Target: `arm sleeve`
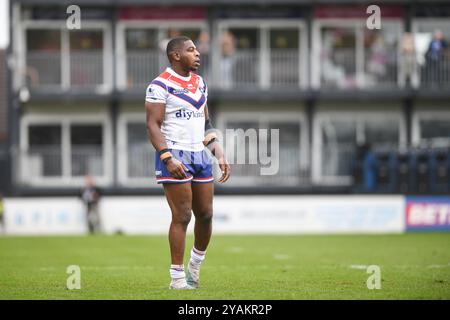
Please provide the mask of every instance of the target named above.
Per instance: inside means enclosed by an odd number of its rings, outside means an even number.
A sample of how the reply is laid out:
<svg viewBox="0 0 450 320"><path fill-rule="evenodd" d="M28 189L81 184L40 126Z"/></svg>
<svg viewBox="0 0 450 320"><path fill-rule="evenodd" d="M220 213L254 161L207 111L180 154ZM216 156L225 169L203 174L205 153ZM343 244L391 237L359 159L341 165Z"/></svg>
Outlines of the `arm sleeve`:
<svg viewBox="0 0 450 320"><path fill-rule="evenodd" d="M166 103L168 95L168 94L167 90L159 85L152 83L147 87L146 94L146 98L144 99L148 102L153 103Z"/></svg>

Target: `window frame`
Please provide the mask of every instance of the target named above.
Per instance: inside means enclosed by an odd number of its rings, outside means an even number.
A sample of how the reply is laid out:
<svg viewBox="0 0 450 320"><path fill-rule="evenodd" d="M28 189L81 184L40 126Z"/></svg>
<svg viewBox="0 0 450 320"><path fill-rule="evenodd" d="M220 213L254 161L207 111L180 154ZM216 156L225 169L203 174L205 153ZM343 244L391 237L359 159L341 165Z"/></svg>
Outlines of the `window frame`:
<svg viewBox="0 0 450 320"><path fill-rule="evenodd" d="M369 120L375 120L382 121L387 119L391 120L393 119L397 120L399 124L398 128L399 134L398 146L401 147L406 146L406 141L407 137L406 132L406 120L400 108L394 109L394 112L387 115L380 113L380 110L373 109L369 110L347 109L331 110L323 108L317 111L313 120L313 135L312 158L312 181L314 185L333 186L347 186L352 184L352 177L349 175L344 175L324 176L322 172L322 153L323 141L322 130L324 121L331 119L355 121L358 130L358 123L359 123ZM363 125L361 129L365 129Z"/></svg>
<svg viewBox="0 0 450 320"><path fill-rule="evenodd" d="M27 46L27 31L37 29L57 30L61 32L61 48L60 53L61 57L60 61L61 65L61 81L60 85L55 85L44 89L40 88L36 90L56 90L67 91L73 89L71 86L70 61L70 39L69 34L71 30L67 29L66 20L26 20L21 23L20 36L18 40L19 44L19 66L18 71L21 85L26 85L26 77L25 70L28 51ZM103 46L102 50L103 56L103 83L97 85L94 90L96 93L105 94L111 92L113 88L113 67L112 32L110 24L106 21L102 20L83 20L81 31L102 31L103 37Z"/></svg>
<svg viewBox="0 0 450 320"><path fill-rule="evenodd" d="M433 27L433 29L439 28L442 25L447 25L448 30L450 30L450 19L448 18L437 17L431 18L425 18L415 17L417 18L412 18L411 25L411 32L414 36L415 35L419 33L419 28L422 26L429 27ZM421 81L422 79L422 73L421 68L417 68L417 72L418 74L417 76L419 80L419 85L418 83L419 89L422 85ZM441 89L448 89L448 86L445 86ZM445 39L449 39L448 35Z"/></svg>
<svg viewBox="0 0 450 320"><path fill-rule="evenodd" d="M337 18L325 19L314 19L312 23L312 29L311 33L312 39L312 44L310 60L311 62L311 87L314 89L319 89L322 87L321 68L321 60L322 41L321 30L325 27L354 28L355 34L355 65L357 85L359 89L363 89L367 88L365 82L365 72L364 39L364 31L366 19L360 18L355 18L341 19ZM396 25L400 28L398 30L400 37L404 32L403 18L383 18L383 24ZM400 80L399 65L397 68L397 84L400 85ZM397 61L400 61L400 51L397 49Z"/></svg>
<svg viewBox="0 0 450 320"><path fill-rule="evenodd" d="M93 115L83 114L58 115L52 114L27 114L22 117L20 125L20 139L19 143L20 149L20 180L22 184L38 187L57 187L61 185L71 187L79 187L84 185L84 176L73 176L71 170L72 166L71 153L71 125L75 125L96 124L102 127L103 140L102 151L103 157L102 161L103 171L103 175L94 177L98 186L107 186L112 183L113 171L113 154L111 125L106 114L97 114ZM27 165L28 161L29 139L28 140L29 127L35 125L61 125L61 157L62 175L58 177L34 177L28 173Z"/></svg>
<svg viewBox="0 0 450 320"><path fill-rule="evenodd" d="M137 112L126 112L119 115L117 127L117 141L118 151L117 155L118 167L118 181L121 185L129 187L139 187L158 188L155 175L149 177L135 178L128 176L128 161L129 157L128 150L128 129L127 127L129 123L141 123L145 126L146 125L145 118L145 114ZM151 144L147 139L147 143L153 148ZM154 173L154 167L149 169Z"/></svg>
<svg viewBox="0 0 450 320"><path fill-rule="evenodd" d="M232 28L255 28L260 30L259 41L261 45L258 49L260 58L259 73L261 76L256 86L260 89L266 90L271 88L271 68L263 68L264 62L270 66L270 29L294 28L298 28L299 34L299 82L296 88L304 89L308 88L310 79L308 65L308 46L309 34L306 28L306 23L305 19L290 19L285 20L275 19L220 19L214 23L215 38L213 39L215 48L220 48L220 41L222 33ZM212 57L214 66L219 66L222 58L221 50L214 50ZM219 67L212 70L214 83L220 83Z"/></svg>
<svg viewBox="0 0 450 320"><path fill-rule="evenodd" d="M121 91L130 90L127 86L127 59L126 36L127 29L139 28L143 30L148 29L157 29L157 33L158 41L162 41L164 32L166 32L171 28L199 28L200 31L208 31L207 22L203 20L162 20L158 19L152 20L140 20L119 20L116 25L116 55L115 64L117 69L116 86ZM159 62L161 66L161 61L159 61ZM153 79L149 79L150 82Z"/></svg>
<svg viewBox="0 0 450 320"><path fill-rule="evenodd" d="M281 113L278 111L264 111L257 117L255 117L255 113L250 111L223 111L218 113L217 118L217 127L225 137L226 129L225 124L229 121L251 121L261 123L267 123L271 121L276 121L290 123L298 123L300 127L300 137L298 146L300 153L299 164L299 169L304 170L309 170L310 149L309 144L309 131L307 119L307 116L304 110L300 109L300 111L287 110ZM261 181L258 176L244 177L240 177L232 176L233 183L226 185L229 187L251 186ZM273 186L295 186L299 184L285 184L281 183ZM302 182L302 177L299 177L299 182Z"/></svg>
<svg viewBox="0 0 450 320"><path fill-rule="evenodd" d="M423 120L437 120L442 119L450 121L450 110L441 110L419 109L414 112L412 116L412 136L411 140L413 146L419 146L422 141L421 129L420 122ZM450 136L449 139L450 142Z"/></svg>

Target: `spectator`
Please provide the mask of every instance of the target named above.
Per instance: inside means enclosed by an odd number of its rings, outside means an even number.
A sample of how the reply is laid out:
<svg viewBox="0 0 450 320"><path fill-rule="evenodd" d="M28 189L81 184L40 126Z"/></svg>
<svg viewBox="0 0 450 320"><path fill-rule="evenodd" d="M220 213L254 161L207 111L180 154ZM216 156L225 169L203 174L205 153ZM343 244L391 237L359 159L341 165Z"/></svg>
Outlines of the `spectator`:
<svg viewBox="0 0 450 320"><path fill-rule="evenodd" d="M365 191L370 192L374 190L376 185L375 176L375 155L373 151L371 149L370 145L367 144L366 149L367 147L363 165L364 169L364 187Z"/></svg>
<svg viewBox="0 0 450 320"><path fill-rule="evenodd" d="M337 87L342 88L352 88L356 86L356 81L354 75L347 74L342 63L336 63L335 56L338 56L342 52L346 53L342 48L336 47L336 44L342 41L341 36L338 32L328 32L324 34L323 39L322 48L320 56L321 62L321 77L325 84L330 84Z"/></svg>
<svg viewBox="0 0 450 320"><path fill-rule="evenodd" d="M407 82L413 87L416 88L419 86L419 80L418 65L416 57L417 53L414 38L411 33L407 32L403 36L401 40L400 47L400 69L399 82L401 87L405 86Z"/></svg>
<svg viewBox="0 0 450 320"><path fill-rule="evenodd" d="M236 49L235 39L232 33L228 31L225 31L222 36L221 43L222 58L221 61L221 76L223 87L227 89L231 88L232 84L232 74L234 62L234 56Z"/></svg>
<svg viewBox="0 0 450 320"><path fill-rule="evenodd" d="M442 83L442 76L445 72L444 68L444 64L442 62L444 55L445 51L448 47L447 41L443 39L443 35L440 30L436 30L430 43L428 50L426 54L426 73L427 79L431 84L433 86L440 86Z"/></svg>
<svg viewBox="0 0 450 320"><path fill-rule="evenodd" d="M373 77L374 84L377 84L381 82L385 76L387 71L387 56L386 47L383 39L380 35L376 34L374 39L370 48L370 58L368 64L368 71Z"/></svg>
<svg viewBox="0 0 450 320"><path fill-rule="evenodd" d="M363 185L356 185L358 191L367 192L371 192L375 190L376 182L375 166L375 162L376 158L371 146L369 143L364 143L362 144L357 144L356 149L356 162L354 166L355 171L354 176L357 184L361 183Z"/></svg>
<svg viewBox="0 0 450 320"><path fill-rule="evenodd" d="M205 31L201 31L196 41L195 42L196 47L200 54L201 64L200 69L198 72L201 76L207 80L208 80L209 64L210 41L210 39L209 34Z"/></svg>
<svg viewBox="0 0 450 320"><path fill-rule="evenodd" d="M83 202L85 206L87 223L88 223L88 229L90 234L96 233L100 231L100 217L99 212L98 205L100 198L100 191L95 185L94 179L89 175L85 177L85 186L81 192L81 197Z"/></svg>

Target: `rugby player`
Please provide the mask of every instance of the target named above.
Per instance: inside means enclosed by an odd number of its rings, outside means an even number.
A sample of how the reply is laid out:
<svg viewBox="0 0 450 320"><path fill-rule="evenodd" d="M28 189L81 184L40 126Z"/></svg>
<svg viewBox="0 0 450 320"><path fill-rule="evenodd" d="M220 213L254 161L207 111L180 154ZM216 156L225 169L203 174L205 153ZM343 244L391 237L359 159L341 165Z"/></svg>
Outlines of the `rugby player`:
<svg viewBox="0 0 450 320"><path fill-rule="evenodd" d="M170 289L196 289L199 285L200 267L205 258L206 251L211 237L212 227L214 182L211 153L217 158L222 174L217 182L224 183L230 178L230 168L209 117L207 104L208 88L202 77L194 73L200 67L200 54L191 39L182 36L171 39L168 43L166 52L171 66L153 80L147 88L145 105L148 137L157 152L155 169L157 182L163 185L164 191L171 210L172 218L169 230L169 238L171 257L170 278L171 276ZM186 230L191 218L192 210L195 217L194 235L195 239L186 272L183 261L185 246ZM206 147L212 152L207 152Z"/></svg>

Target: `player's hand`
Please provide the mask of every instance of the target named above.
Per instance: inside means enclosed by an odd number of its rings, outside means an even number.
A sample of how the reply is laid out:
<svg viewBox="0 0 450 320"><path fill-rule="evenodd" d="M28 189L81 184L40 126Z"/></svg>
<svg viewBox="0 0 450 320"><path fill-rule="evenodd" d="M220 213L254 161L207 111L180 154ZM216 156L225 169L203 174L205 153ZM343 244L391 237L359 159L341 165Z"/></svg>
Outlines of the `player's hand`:
<svg viewBox="0 0 450 320"><path fill-rule="evenodd" d="M222 175L218 182L220 183L224 183L229 179L231 172L231 168L229 164L225 158L223 157L222 157L218 159L219 166L221 170L222 174Z"/></svg>
<svg viewBox="0 0 450 320"><path fill-rule="evenodd" d="M173 177L177 179L183 179L187 178L187 172L189 171L186 167L182 162L175 158L172 158L168 160L166 165L167 169L171 175Z"/></svg>

